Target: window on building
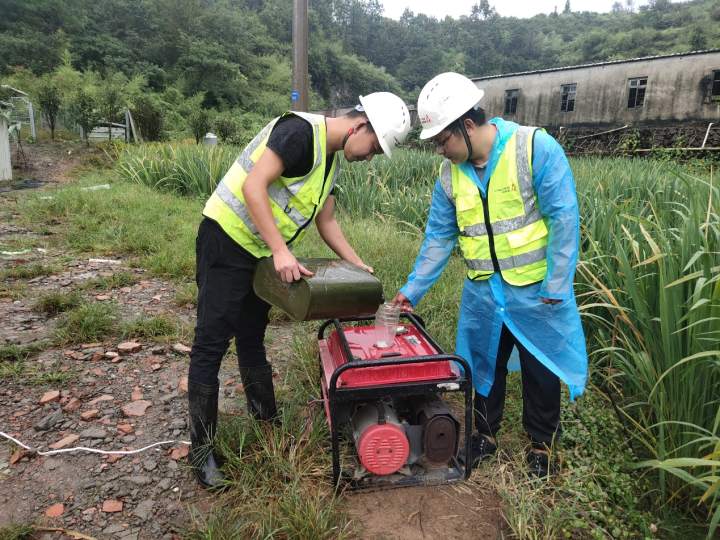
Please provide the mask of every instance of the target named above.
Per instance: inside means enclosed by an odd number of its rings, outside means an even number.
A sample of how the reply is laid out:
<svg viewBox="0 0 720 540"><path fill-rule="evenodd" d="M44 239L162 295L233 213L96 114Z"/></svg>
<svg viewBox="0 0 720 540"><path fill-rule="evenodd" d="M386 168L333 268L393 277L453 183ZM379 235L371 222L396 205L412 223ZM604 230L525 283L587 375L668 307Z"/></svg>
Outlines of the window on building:
<svg viewBox="0 0 720 540"><path fill-rule="evenodd" d="M577 83L562 85L561 88L561 112L570 112L574 111L575 105L576 93L576 89Z"/></svg>
<svg viewBox="0 0 720 540"><path fill-rule="evenodd" d="M711 93L712 97L720 99L720 70L714 70L713 73L713 81Z"/></svg>
<svg viewBox="0 0 720 540"><path fill-rule="evenodd" d="M517 110L517 105L519 93L519 89L513 89L505 91L505 105L504 114L515 114Z"/></svg>
<svg viewBox="0 0 720 540"><path fill-rule="evenodd" d="M628 108L639 108L643 107L647 84L647 77L640 78L635 78L629 79Z"/></svg>

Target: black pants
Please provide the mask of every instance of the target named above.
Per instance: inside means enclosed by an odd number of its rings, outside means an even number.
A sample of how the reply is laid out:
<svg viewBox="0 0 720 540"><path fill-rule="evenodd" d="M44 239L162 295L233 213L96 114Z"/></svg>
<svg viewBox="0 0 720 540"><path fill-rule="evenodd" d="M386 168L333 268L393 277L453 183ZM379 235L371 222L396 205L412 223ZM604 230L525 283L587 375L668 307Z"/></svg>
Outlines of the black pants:
<svg viewBox="0 0 720 540"><path fill-rule="evenodd" d="M560 382L558 377L549 370L518 342L506 326L503 326L497 356L494 383L487 398L475 392L475 422L479 433L495 437L500 428L504 409L506 389L507 364L514 345L518 348L520 358L522 381L523 411L523 425L534 447L550 446L560 433Z"/></svg>
<svg viewBox="0 0 720 540"><path fill-rule="evenodd" d="M258 298L252 289L252 279L258 260L242 248L224 232L215 221L205 218L200 224L196 241L196 281L198 288L197 317L194 341L190 355L189 381L210 385L216 385L221 362L228 348L231 336L235 338L239 366L256 367L267 364L264 345L264 336L268 321L269 304Z"/></svg>

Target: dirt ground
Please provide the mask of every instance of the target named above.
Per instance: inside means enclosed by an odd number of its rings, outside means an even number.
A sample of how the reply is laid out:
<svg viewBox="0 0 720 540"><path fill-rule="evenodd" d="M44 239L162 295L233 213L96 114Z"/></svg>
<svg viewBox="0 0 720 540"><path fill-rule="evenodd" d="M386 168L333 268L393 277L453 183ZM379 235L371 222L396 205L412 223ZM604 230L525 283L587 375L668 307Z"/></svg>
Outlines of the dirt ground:
<svg viewBox="0 0 720 540"><path fill-rule="evenodd" d="M0 527L13 523L34 523L52 530L39 533L38 539L78 538L73 531L98 539L178 539L189 525L193 509L211 507L215 498L197 487L185 462L187 450L186 393L189 342L172 344L136 339L134 344L105 341L64 348L48 348L32 359L35 376L0 385L0 429L36 449L84 446L108 450L135 449L160 441L174 441L139 454L119 458L85 453L63 454L47 457L29 454L0 440ZM39 343L53 332L57 319L32 310L36 297L52 291L71 292L91 280L122 272L132 273L135 283L106 291L86 290L81 294L90 302L117 302L124 319L165 314L181 320L191 329L195 321L193 305L177 306L175 285L149 276L118 259L96 261L70 256L59 249L0 254L0 268L35 262L58 268L54 274L11 282L24 287L22 296L0 298L0 345ZM345 495L347 508L363 538L403 540L421 538L502 538L502 527L498 496L473 482L453 486L403 489ZM102 159L98 152L67 144L33 146L27 171L16 176L55 183L70 180L74 168L90 159ZM226 414L244 414L244 400L236 366L225 363L221 372L221 410ZM268 357L279 371L288 361L283 345L293 333L291 324L272 324L268 330ZM36 234L13 225L13 216L3 209L2 198L14 192L0 193L0 251L6 250L4 238ZM50 382L56 374L68 373L67 383Z"/></svg>
<svg viewBox="0 0 720 540"><path fill-rule="evenodd" d="M347 504L351 514L360 523L361 539L366 540L468 539L494 540L502 537L503 525L497 496L491 491L484 491L474 482L449 486L405 488L381 492L352 494L348 499Z"/></svg>

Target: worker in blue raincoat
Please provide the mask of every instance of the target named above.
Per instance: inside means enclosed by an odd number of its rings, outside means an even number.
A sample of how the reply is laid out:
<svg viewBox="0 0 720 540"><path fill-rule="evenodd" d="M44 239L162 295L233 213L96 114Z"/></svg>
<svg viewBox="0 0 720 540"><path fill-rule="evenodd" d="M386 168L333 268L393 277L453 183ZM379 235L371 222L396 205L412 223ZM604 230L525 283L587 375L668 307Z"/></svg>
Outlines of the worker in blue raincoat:
<svg viewBox="0 0 720 540"><path fill-rule="evenodd" d="M546 477L552 468L550 452L560 433L560 380L568 386L571 401L583 393L587 377L587 359L585 339L573 291L573 280L578 256L579 234L578 208L573 175L561 146L546 132L497 118L486 121L480 102L484 94L470 79L455 73L440 74L425 85L418 99L418 113L423 129L420 139L432 139L439 153L445 157L433 194L424 241L412 272L394 301L411 311L440 276L458 242L468 268L461 301L455 352L471 363L475 390L474 413L477 432L472 434L471 457L461 454L460 459L472 467L495 453L504 406L508 361L513 350L517 348L522 375L523 423L532 443L527 458L531 475Z"/></svg>

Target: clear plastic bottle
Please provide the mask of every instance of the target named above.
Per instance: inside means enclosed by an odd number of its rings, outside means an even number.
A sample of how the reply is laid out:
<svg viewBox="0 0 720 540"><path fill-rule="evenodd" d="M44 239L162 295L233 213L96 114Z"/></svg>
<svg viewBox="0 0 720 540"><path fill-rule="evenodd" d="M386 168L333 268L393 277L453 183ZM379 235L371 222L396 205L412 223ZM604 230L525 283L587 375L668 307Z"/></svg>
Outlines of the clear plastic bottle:
<svg viewBox="0 0 720 540"><path fill-rule="evenodd" d="M375 342L376 347L381 348L388 348L393 345L399 320L400 306L391 302L386 302L380 305L376 313L375 322L376 335Z"/></svg>

